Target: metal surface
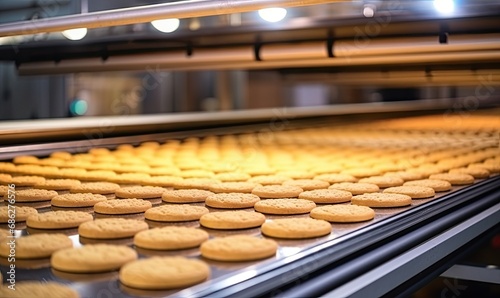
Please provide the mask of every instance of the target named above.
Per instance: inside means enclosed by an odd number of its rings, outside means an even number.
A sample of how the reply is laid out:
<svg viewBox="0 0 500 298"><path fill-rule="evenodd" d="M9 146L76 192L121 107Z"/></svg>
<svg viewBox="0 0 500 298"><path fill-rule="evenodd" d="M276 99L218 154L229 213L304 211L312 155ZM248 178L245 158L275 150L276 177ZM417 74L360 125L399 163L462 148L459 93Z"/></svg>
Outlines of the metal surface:
<svg viewBox="0 0 500 298"><path fill-rule="evenodd" d="M440 275L441 277L458 279L474 281L483 282L489 283L500 284L500 269L496 268L481 267L461 265L454 265L446 271Z"/></svg>

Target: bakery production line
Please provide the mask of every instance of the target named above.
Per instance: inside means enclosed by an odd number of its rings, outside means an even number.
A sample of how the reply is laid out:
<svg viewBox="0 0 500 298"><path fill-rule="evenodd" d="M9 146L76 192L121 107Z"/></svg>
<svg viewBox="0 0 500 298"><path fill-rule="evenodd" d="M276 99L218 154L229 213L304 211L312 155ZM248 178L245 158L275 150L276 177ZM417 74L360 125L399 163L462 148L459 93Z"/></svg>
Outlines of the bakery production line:
<svg viewBox="0 0 500 298"><path fill-rule="evenodd" d="M53 108L59 101L70 106L71 119L61 110L58 119L28 119L0 121L0 184L6 186L17 181L16 193L40 187L23 176L78 180L78 185L56 190L60 196L96 182L113 183L121 188L99 193L107 197L102 203L124 200L123 189L150 186L163 190L161 196L144 197L150 211L157 207L186 205L207 210L206 215L238 211L263 214L263 222L242 226L216 227L200 214L195 220L154 220L143 209L111 215L92 206L66 207L49 198L16 204L37 209L39 216L52 211L81 211L95 218L122 218L139 221L135 235L146 222L146 229L180 227L201 230L209 239L182 249L141 247L132 234L122 237L84 237L77 224L64 228L47 227L37 221L17 221L12 235L17 238L46 233L66 235L74 248L106 243L124 250L116 255L136 254L139 261L180 256L201 266L186 273L193 281L176 285L175 275L152 286L131 282L142 274L125 276L125 266L77 273L63 256L16 258L15 282L32 281L54 282L71 288L70 293L85 297L398 297L468 296L497 297L500 292L500 188L500 62L499 4L492 0L483 3L442 1L255 1L143 1L130 1L130 7L92 11L88 1L80 1L79 14L62 13L73 6L58 8L62 15L26 21L13 20L0 23L0 58L15 66L16 76L30 78L47 77L51 86L48 103ZM167 88L186 87L171 94L172 106L155 105L160 113L141 114L156 100L148 97L137 105L104 112L90 106L114 103L107 99L115 94L96 90L99 80L125 85L137 84L137 77L118 78L106 75L147 71L141 76L143 89L169 97ZM212 256L206 243L235 235L268 240L276 247L265 255L251 259L247 250L234 261ZM229 207L204 199L179 204L167 195L181 189L218 193L235 192L256 196L259 203ZM141 29L140 24L166 18L178 18L187 25L171 35ZM269 7L286 7L289 15L285 20L265 24L249 21L248 15ZM372 211L364 219L333 219L331 208L362 206ZM59 31L88 27L90 37L75 42L54 37ZM0 244L0 271L3 277L2 295L8 292L10 263ZM194 97L216 95L218 108L194 111ZM216 81L179 80L178 73L200 73L215 71ZM58 98L66 92L73 92L90 104L86 116L79 117L78 101ZM308 105L304 95L315 94L317 85L329 98L318 105ZM21 106L5 101L0 116L9 119ZM326 230L305 229L305 221L313 218L326 224ZM299 225L280 234L273 229L273 222L286 222ZM274 195L284 185L301 188L299 192ZM314 191L338 191L333 197L313 197ZM421 186L432 193L408 193L408 186ZM282 88L285 100L274 99L274 85ZM278 197L294 204L277 207L270 203ZM9 207L9 191L2 193L4 207ZM20 35L40 36L20 43ZM0 14L17 8L6 4ZM393 200L379 199L394 191ZM144 88L155 82L164 87ZM0 230L9 231L7 219ZM79 94L82 85L89 91ZM0 90L10 83L6 78ZM119 28L133 28L125 33Z"/></svg>

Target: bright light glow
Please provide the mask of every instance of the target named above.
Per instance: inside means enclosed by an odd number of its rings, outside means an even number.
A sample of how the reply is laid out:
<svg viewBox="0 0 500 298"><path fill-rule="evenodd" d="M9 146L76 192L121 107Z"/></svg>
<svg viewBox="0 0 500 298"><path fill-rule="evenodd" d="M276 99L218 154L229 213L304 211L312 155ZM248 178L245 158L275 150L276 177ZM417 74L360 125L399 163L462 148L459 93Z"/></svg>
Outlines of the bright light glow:
<svg viewBox="0 0 500 298"><path fill-rule="evenodd" d="M454 10L455 5L453 0L434 0L434 6L437 11L444 14L448 14L453 12Z"/></svg>
<svg viewBox="0 0 500 298"><path fill-rule="evenodd" d="M284 19L287 13L287 10L283 8L266 8L258 11L260 17L266 21L271 23L278 22Z"/></svg>
<svg viewBox="0 0 500 298"><path fill-rule="evenodd" d="M365 6L363 10L363 15L368 18L370 18L374 16L374 10L373 8L369 6Z"/></svg>
<svg viewBox="0 0 500 298"><path fill-rule="evenodd" d="M85 115L88 109L88 105L86 101L82 99L78 99L71 102L70 107L70 111L72 115L79 116Z"/></svg>
<svg viewBox="0 0 500 298"><path fill-rule="evenodd" d="M152 21L151 24L159 31L165 33L169 33L173 32L178 29L178 28L180 24L180 20L176 18L171 18L173 19L164 19Z"/></svg>
<svg viewBox="0 0 500 298"><path fill-rule="evenodd" d="M87 28L77 28L75 29L71 29L62 31L62 33L67 39L72 40L80 40L84 38L86 36L87 32Z"/></svg>

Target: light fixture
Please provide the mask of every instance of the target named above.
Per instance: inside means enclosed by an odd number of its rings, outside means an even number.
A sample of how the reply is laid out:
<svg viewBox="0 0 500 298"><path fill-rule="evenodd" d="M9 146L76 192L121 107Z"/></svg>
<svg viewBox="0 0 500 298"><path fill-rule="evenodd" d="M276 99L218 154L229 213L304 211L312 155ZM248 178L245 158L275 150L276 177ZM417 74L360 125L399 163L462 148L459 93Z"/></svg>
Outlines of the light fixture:
<svg viewBox="0 0 500 298"><path fill-rule="evenodd" d="M163 19L152 21L151 23L155 29L156 28L159 31L165 33L169 33L173 32L178 29L178 28L180 24L180 20L176 18L171 18L173 19Z"/></svg>
<svg viewBox="0 0 500 298"><path fill-rule="evenodd" d="M370 18L374 16L375 11L373 7L369 5L366 5L363 9L363 14L365 17Z"/></svg>
<svg viewBox="0 0 500 298"><path fill-rule="evenodd" d="M281 8L275 7L277 8L270 8L260 9L258 12L259 16L266 21L269 22L273 23L278 22L284 19L287 13L287 9Z"/></svg>
<svg viewBox="0 0 500 298"><path fill-rule="evenodd" d="M83 99L74 99L70 104L70 113L74 116L81 116L85 115L88 109L88 103Z"/></svg>
<svg viewBox="0 0 500 298"><path fill-rule="evenodd" d="M84 38L86 36L87 32L87 28L77 28L73 29L70 29L62 31L63 36L70 40L80 40Z"/></svg>
<svg viewBox="0 0 500 298"><path fill-rule="evenodd" d="M453 0L435 0L433 1L435 9L440 13L447 14L452 13L454 10L455 4Z"/></svg>

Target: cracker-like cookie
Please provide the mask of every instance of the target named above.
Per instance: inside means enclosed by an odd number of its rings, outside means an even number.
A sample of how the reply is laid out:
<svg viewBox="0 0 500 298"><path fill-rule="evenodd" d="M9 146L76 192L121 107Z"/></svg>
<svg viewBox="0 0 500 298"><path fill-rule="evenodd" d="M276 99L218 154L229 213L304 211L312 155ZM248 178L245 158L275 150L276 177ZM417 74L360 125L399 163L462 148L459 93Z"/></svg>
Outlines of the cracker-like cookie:
<svg viewBox="0 0 500 298"><path fill-rule="evenodd" d="M177 190L168 190L164 192L162 196L162 200L169 203L189 203L204 202L209 195L213 195L214 193L206 190L196 189L179 189Z"/></svg>
<svg viewBox="0 0 500 298"><path fill-rule="evenodd" d="M413 199L429 198L434 196L435 192L433 188L422 186L413 186L405 185L407 186L403 186L391 187L384 190L383 193L387 193L402 194L410 196Z"/></svg>
<svg viewBox="0 0 500 298"><path fill-rule="evenodd" d="M288 186L297 186L301 188L305 191L308 191L318 189L326 189L331 185L327 182L322 180L316 179L298 179L296 180L292 180L286 181L281 185Z"/></svg>
<svg viewBox="0 0 500 298"><path fill-rule="evenodd" d="M462 185L473 184L474 182L474 177L468 174L459 174L443 173L441 174L437 174L431 175L430 174L429 179L434 180L442 180L450 182L453 185Z"/></svg>
<svg viewBox="0 0 500 298"><path fill-rule="evenodd" d="M148 199L161 198L166 189L161 187L145 186L138 186L134 187L125 187L115 190L115 194L117 198L124 198L129 199L133 198L140 199Z"/></svg>
<svg viewBox="0 0 500 298"><path fill-rule="evenodd" d="M491 173L500 173L500 162L485 162L481 163L476 163L470 164L469 163L468 168L477 168L475 167L483 168L487 170Z"/></svg>
<svg viewBox="0 0 500 298"><path fill-rule="evenodd" d="M363 168L352 168L341 171L341 174L346 174L351 175L359 179L362 178L368 177L381 175L381 171L377 169L373 168L365 167L361 167Z"/></svg>
<svg viewBox="0 0 500 298"><path fill-rule="evenodd" d="M312 218L324 220L331 222L347 223L352 222L358 222L370 220L374 218L375 214L374 210L369 207L365 206L351 205L327 205L323 206L317 207L310 211L310 215Z"/></svg>
<svg viewBox="0 0 500 298"><path fill-rule="evenodd" d="M255 183L249 182L222 182L220 183L212 184L209 188L209 190L215 193L251 193L254 188L260 185Z"/></svg>
<svg viewBox="0 0 500 298"><path fill-rule="evenodd" d="M413 171L398 171L394 172L388 172L383 175L386 176L395 176L400 178L404 180L405 181L409 181L418 180L424 178L424 176L420 173Z"/></svg>
<svg viewBox="0 0 500 298"><path fill-rule="evenodd" d="M332 229L331 224L324 220L320 220L311 218L285 218L281 219L277 219L266 222L262 225L261 230L264 235L277 238L298 239L311 238L318 237L330 234Z"/></svg>
<svg viewBox="0 0 500 298"><path fill-rule="evenodd" d="M243 182L248 180L252 177L250 175L246 173L232 172L225 172L223 173L219 173L214 176L214 178L223 182Z"/></svg>
<svg viewBox="0 0 500 298"><path fill-rule="evenodd" d="M205 204L210 207L217 208L229 209L248 208L252 208L260 199L259 197L253 194L247 193L219 193L208 196L206 199Z"/></svg>
<svg viewBox="0 0 500 298"><path fill-rule="evenodd" d="M122 266L137 259L137 253L132 249L126 246L122 245L96 244L88 244L78 248L73 248L60 250L54 253L51 258L51 264L52 268L65 272L80 273L91 273L112 271L117 270Z"/></svg>
<svg viewBox="0 0 500 298"><path fill-rule="evenodd" d="M355 205L365 206L377 208L392 207L401 207L411 205L412 199L410 196L401 194L383 193L365 193L367 194L352 196L351 203Z"/></svg>
<svg viewBox="0 0 500 298"><path fill-rule="evenodd" d="M272 185L268 185L266 186L258 186L253 189L252 194L259 196L261 198L294 198L298 197L301 192L303 192L303 189L297 186Z"/></svg>
<svg viewBox="0 0 500 298"><path fill-rule="evenodd" d="M0 286L0 297L18 298L35 297L65 298L79 298L80 296L77 291L65 285L59 283L53 282L27 281L16 282L15 290L13 290L6 285Z"/></svg>
<svg viewBox="0 0 500 298"><path fill-rule="evenodd" d="M55 191L51 190L39 189L24 189L26 190L22 190L16 191L16 202L32 202L49 201L54 197L58 195L59 194Z"/></svg>
<svg viewBox="0 0 500 298"><path fill-rule="evenodd" d="M286 176L272 175L261 175L259 176L255 176L249 179L248 178L248 182L257 183L257 184L266 185L280 185L284 183L286 181L292 180L292 179Z"/></svg>
<svg viewBox="0 0 500 298"><path fill-rule="evenodd" d="M177 204L175 205L164 205L148 209L145 213L145 218L149 220L155 221L166 222L178 222L199 220L202 215L209 213L209 211L207 208L200 206L193 206L185 204Z"/></svg>
<svg viewBox="0 0 500 298"><path fill-rule="evenodd" d="M121 187L118 184L109 182L91 182L89 183L84 183L80 185L73 186L70 190L71 193L89 193L105 195L108 194L112 194Z"/></svg>
<svg viewBox="0 0 500 298"><path fill-rule="evenodd" d="M256 211L267 214L276 214L283 215L300 214L308 213L317 206L313 201L301 199L268 199L257 202L254 207Z"/></svg>
<svg viewBox="0 0 500 298"><path fill-rule="evenodd" d="M476 179L482 179L490 177L490 173L487 169L478 167L473 167L471 168L458 168L452 169L448 172L451 174L467 174L472 176Z"/></svg>
<svg viewBox="0 0 500 298"><path fill-rule="evenodd" d="M13 176L9 183L17 185L16 186L16 188L23 187L32 187L37 184L45 182L45 178L40 176L15 176L14 178Z"/></svg>
<svg viewBox="0 0 500 298"><path fill-rule="evenodd" d="M173 183L173 187L176 189L194 189L207 190L211 187L210 186L214 184L219 183L219 180L208 178L186 178L186 179L179 181Z"/></svg>
<svg viewBox="0 0 500 298"><path fill-rule="evenodd" d="M94 205L94 210L96 213L107 214L126 214L141 213L153 207L152 206L151 202L141 199L118 199L114 200L109 200L102 202L100 202Z"/></svg>
<svg viewBox="0 0 500 298"><path fill-rule="evenodd" d="M11 183L12 179L12 176L9 174L1 173L0 171L0 186L2 186L2 187Z"/></svg>
<svg viewBox="0 0 500 298"><path fill-rule="evenodd" d="M55 233L43 233L39 234L36 234L24 236L16 238L15 254L15 258L26 259L49 258L56 251L73 247L73 243L69 237L63 234ZM8 242L4 241L0 243L0 255L4 257L8 257L11 249Z"/></svg>
<svg viewBox="0 0 500 298"><path fill-rule="evenodd" d="M452 186L450 182L442 180L424 179L420 180L417 180L405 182L403 185L406 186L423 186L433 188L435 192L443 192L451 190Z"/></svg>
<svg viewBox="0 0 500 298"><path fill-rule="evenodd" d="M71 187L82 184L79 180L74 179L46 179L44 183L42 183L36 184L32 187L37 189L56 190L56 191L69 190Z"/></svg>
<svg viewBox="0 0 500 298"><path fill-rule="evenodd" d="M88 213L79 211L50 211L48 212L31 215L27 218L26 222L27 226L31 228L42 229L60 229L73 228L77 227L82 223L88 221L92 221L93 219L92 215Z"/></svg>
<svg viewBox="0 0 500 298"><path fill-rule="evenodd" d="M39 162L39 161L38 157L31 155L20 155L22 156L17 156L13 159L13 163L16 164L38 164Z"/></svg>
<svg viewBox="0 0 500 298"><path fill-rule="evenodd" d="M219 261L246 261L262 259L274 256L276 253L278 246L276 242L272 240L243 235L236 235L234 236L229 236L221 238L216 238L206 241L201 245L200 250L203 257Z"/></svg>
<svg viewBox="0 0 500 298"><path fill-rule="evenodd" d="M393 176L371 176L373 177L363 178L359 180L359 183L369 183L377 185L380 188L385 188L399 186L403 185L404 181L402 178Z"/></svg>
<svg viewBox="0 0 500 298"><path fill-rule="evenodd" d="M104 196L99 194L85 193L69 193L71 194L66 194L54 196L51 201L51 205L58 207L68 207L72 208L81 207L91 207L100 202L104 202L108 199Z"/></svg>
<svg viewBox="0 0 500 298"><path fill-rule="evenodd" d="M191 248L198 246L209 238L208 233L200 229L175 226L167 226L169 227L155 228L137 233L134 238L134 245L143 248L155 250L175 250Z"/></svg>
<svg viewBox="0 0 500 298"><path fill-rule="evenodd" d="M18 206L12 205L14 206L1 206L0 209L0 223L7 223L11 216L14 216L16 222L24 222L31 215L37 214L38 212L35 208L22 206Z"/></svg>
<svg viewBox="0 0 500 298"><path fill-rule="evenodd" d="M335 189L316 189L318 190L305 191L300 194L298 198L312 201L316 203L324 204L341 203L350 201L352 197L351 193L347 191Z"/></svg>
<svg viewBox="0 0 500 298"><path fill-rule="evenodd" d="M280 171L275 174L279 176L284 176L288 177L292 179L310 179L314 178L315 174L311 172L307 171L299 170L287 170L283 171Z"/></svg>
<svg viewBox="0 0 500 298"><path fill-rule="evenodd" d="M180 288L191 286L205 281L210 275L210 267L202 261L183 257L152 257L147 259L143 259L127 264L121 268L119 278L121 283L129 287L134 288L150 290L162 290Z"/></svg>
<svg viewBox="0 0 500 298"><path fill-rule="evenodd" d="M104 218L102 219L97 219L93 221L89 221L81 224L78 229L79 235L86 238L95 239L117 239L131 237L137 233L148 229L148 225L146 222L139 220L120 218Z"/></svg>
<svg viewBox="0 0 500 298"><path fill-rule="evenodd" d="M139 184L146 186L169 187L173 187L175 183L183 180L183 178L174 176L163 175L161 176L155 176L141 179Z"/></svg>
<svg viewBox="0 0 500 298"><path fill-rule="evenodd" d="M262 214L257 212L237 211L227 211L223 212L213 212L203 215L200 219L200 224L205 227L213 229L225 229L229 230L240 229L252 228L257 227L261 225L265 222L265 216Z"/></svg>
<svg viewBox="0 0 500 298"><path fill-rule="evenodd" d="M336 189L350 192L352 195L356 195L368 193L375 193L379 191L379 187L375 184L369 183L357 183L347 182L344 182L340 183L336 183L330 186L329 189Z"/></svg>

